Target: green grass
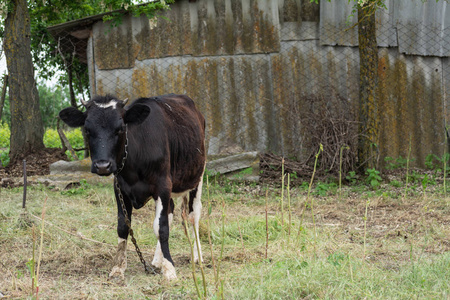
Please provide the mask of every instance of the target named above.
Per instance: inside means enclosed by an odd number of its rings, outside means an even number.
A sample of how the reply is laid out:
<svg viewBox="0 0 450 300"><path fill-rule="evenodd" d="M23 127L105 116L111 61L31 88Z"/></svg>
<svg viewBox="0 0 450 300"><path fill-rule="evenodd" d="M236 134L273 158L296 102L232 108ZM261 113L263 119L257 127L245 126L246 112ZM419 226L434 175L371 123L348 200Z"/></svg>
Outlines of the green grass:
<svg viewBox="0 0 450 300"><path fill-rule="evenodd" d="M305 205L306 193L303 188L291 187L292 219L292 235L287 237L287 219L282 227L280 205L280 189L255 185L213 182L210 189L212 207L211 214L211 233L215 260L219 259L222 242L222 201L225 201L224 250L219 274L224 290L224 299L448 299L450 295L450 245L447 240L450 235L450 200L443 196L438 185L434 191L427 192L426 200L418 194L402 200L391 196L395 187L387 184L372 192L369 187L345 187L342 200L332 191L325 196L313 194L317 237L314 238L311 210L308 206L305 212L302 231L298 232L302 210ZM40 275L40 299L167 299L172 298L197 299L197 293L192 279L189 246L181 225L180 202L176 203L174 221L170 235L170 245L178 276L175 282L166 283L160 275L146 275L130 242L125 286L116 285L107 281L117 243L116 226L116 204L111 186L94 186L84 183L79 188L68 191L51 190L43 186L29 187L26 213L22 211L22 188L1 189L2 208L0 220L0 291L11 298L27 298L31 288L31 276L26 265L32 255L32 224L40 229L40 217L44 200L48 196L45 221L44 244ZM150 201L143 209L133 211L133 229L146 261L151 262L156 241L153 231L154 205ZM214 285L214 276L206 229L207 199L204 190L203 224L200 233L205 263L208 299L215 299L217 292ZM269 188L268 225L269 237L268 258L264 259L266 242L265 203L265 190ZM363 259L364 217L367 198L371 199L367 215L366 246L366 259ZM197 277L202 285L200 272L197 265Z"/></svg>

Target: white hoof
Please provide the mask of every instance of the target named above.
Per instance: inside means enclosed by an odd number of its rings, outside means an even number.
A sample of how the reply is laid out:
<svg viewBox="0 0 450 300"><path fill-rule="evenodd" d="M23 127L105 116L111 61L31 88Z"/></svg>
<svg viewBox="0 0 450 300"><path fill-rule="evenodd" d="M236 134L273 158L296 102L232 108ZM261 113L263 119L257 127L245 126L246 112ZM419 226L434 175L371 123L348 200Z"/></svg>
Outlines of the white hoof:
<svg viewBox="0 0 450 300"><path fill-rule="evenodd" d="M171 281L177 279L175 268L172 263L167 260L168 259L163 259L162 266L162 272L164 277L167 281Z"/></svg>
<svg viewBox="0 0 450 300"><path fill-rule="evenodd" d="M124 276L125 268L122 268L118 266L114 266L109 275L109 280L114 279L119 279L124 280L125 278Z"/></svg>

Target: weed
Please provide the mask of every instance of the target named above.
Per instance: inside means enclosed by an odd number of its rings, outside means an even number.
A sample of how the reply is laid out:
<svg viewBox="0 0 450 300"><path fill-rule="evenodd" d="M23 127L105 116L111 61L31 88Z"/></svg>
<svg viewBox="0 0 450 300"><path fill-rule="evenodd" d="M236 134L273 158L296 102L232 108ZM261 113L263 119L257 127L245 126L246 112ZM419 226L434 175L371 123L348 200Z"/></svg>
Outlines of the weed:
<svg viewBox="0 0 450 300"><path fill-rule="evenodd" d="M426 156L425 161L425 165L428 169L433 170L434 170L440 167L439 166L438 162L440 162L440 158L434 154L430 154Z"/></svg>
<svg viewBox="0 0 450 300"><path fill-rule="evenodd" d="M366 181L373 189L377 189L380 186L382 179L380 175L379 176L380 172L374 168L372 169L368 169L366 170L366 174L367 176Z"/></svg>
<svg viewBox="0 0 450 300"><path fill-rule="evenodd" d="M402 182L401 182L397 180L392 180L389 184L393 186L393 187L400 188L402 186Z"/></svg>
<svg viewBox="0 0 450 300"><path fill-rule="evenodd" d="M89 190L91 186L89 185L85 179L81 179L79 183L79 186L78 184L74 185L73 186L72 188L62 191L61 194L64 195L71 196L84 194Z"/></svg>
<svg viewBox="0 0 450 300"><path fill-rule="evenodd" d="M9 154L9 150L3 150L1 151L0 152L0 160L1 166L7 166L9 164L10 160Z"/></svg>
<svg viewBox="0 0 450 300"><path fill-rule="evenodd" d="M386 164L385 168L389 170L399 169L401 168L405 168L405 167L407 163L407 159L406 159L401 156L400 156L396 159L395 159L391 157L385 157L384 160Z"/></svg>
<svg viewBox="0 0 450 300"><path fill-rule="evenodd" d="M337 187L336 183L323 183L321 182L317 184L314 191L314 194L321 196L327 196L327 194L331 191L336 189Z"/></svg>
<svg viewBox="0 0 450 300"><path fill-rule="evenodd" d="M346 177L345 177L348 182L352 185L355 184L358 177L358 176L355 171L349 171Z"/></svg>
<svg viewBox="0 0 450 300"><path fill-rule="evenodd" d="M343 262L348 259L348 255L346 255L340 252L334 252L327 257L327 261L331 264L336 267L340 267Z"/></svg>

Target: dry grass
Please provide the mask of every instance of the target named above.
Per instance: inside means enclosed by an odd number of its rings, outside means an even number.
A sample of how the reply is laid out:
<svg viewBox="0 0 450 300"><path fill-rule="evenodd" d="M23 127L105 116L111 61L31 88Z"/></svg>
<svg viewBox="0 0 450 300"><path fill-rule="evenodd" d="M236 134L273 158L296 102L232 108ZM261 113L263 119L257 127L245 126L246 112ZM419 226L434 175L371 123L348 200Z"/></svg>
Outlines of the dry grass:
<svg viewBox="0 0 450 300"><path fill-rule="evenodd" d="M353 193L348 187L342 200L336 195L314 198L314 211L318 237L314 241L311 211L307 208L300 238L296 238L302 209L306 198L304 191L292 188L292 234L288 242L288 224L281 225L280 189L270 189L268 204L268 258L264 260L266 240L265 203L265 187L237 186L231 190L222 186L211 187L211 236L215 259L221 255L222 200L225 200L225 224L224 251L219 274L224 283L224 295L225 299L335 298L407 298L417 295L421 298L448 298L450 287L450 200L437 193L428 193L426 199L420 196L400 200L371 193L367 217L366 259L363 258L364 216L368 192ZM170 237L171 250L179 277L175 282L166 283L160 275L146 275L134 251L129 247L125 286L116 285L107 281L116 247L116 208L111 187L83 187L68 194L49 190L43 187L32 187L28 192L28 207L25 215L21 215L21 189L3 189L0 193L2 208L0 215L0 291L7 298L26 298L31 293L31 278L26 265L32 255L32 234L30 223L38 225L44 199L48 196L43 250L39 282L41 299L196 299L197 295L192 279L189 246L184 234L180 211L180 202L176 205L174 221ZM133 225L137 239L147 261L151 261L156 242L152 228L154 213L153 204L133 212ZM208 299L217 293L205 225L200 232L203 248ZM203 213L205 221L207 212L205 197ZM201 281L201 275L197 266L197 278Z"/></svg>

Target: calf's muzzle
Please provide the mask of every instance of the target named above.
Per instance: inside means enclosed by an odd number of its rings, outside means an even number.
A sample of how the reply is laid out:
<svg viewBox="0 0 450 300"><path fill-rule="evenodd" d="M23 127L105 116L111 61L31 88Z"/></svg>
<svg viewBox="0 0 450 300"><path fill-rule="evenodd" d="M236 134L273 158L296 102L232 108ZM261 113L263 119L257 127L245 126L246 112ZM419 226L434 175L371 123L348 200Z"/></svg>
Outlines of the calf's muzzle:
<svg viewBox="0 0 450 300"><path fill-rule="evenodd" d="M98 161L93 162L92 167L92 173L97 173L98 175L102 175L106 176L111 174L112 173L113 173L112 167L112 163L108 161L102 160Z"/></svg>

